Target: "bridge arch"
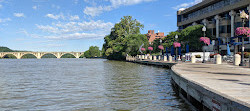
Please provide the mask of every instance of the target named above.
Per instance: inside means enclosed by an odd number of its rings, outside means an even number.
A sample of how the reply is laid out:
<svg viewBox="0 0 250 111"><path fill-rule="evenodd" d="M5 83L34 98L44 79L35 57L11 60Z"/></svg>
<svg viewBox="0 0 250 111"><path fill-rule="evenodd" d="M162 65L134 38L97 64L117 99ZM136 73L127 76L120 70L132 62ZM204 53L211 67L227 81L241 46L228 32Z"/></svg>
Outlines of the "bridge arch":
<svg viewBox="0 0 250 111"><path fill-rule="evenodd" d="M1 56L3 57L0 58L6 58L13 59L17 59L17 56L15 54L7 53Z"/></svg>
<svg viewBox="0 0 250 111"><path fill-rule="evenodd" d="M39 58L37 56L37 55L31 53L28 53L21 55L20 59L29 59L25 57L29 56L32 58ZM34 57L32 57L32 56L33 56Z"/></svg>
<svg viewBox="0 0 250 111"><path fill-rule="evenodd" d="M54 57L52 58L58 58L56 54L54 53L43 53L42 55L41 53L41 58L43 58L47 55L53 55Z"/></svg>
<svg viewBox="0 0 250 111"><path fill-rule="evenodd" d="M73 53L64 53L59 57L62 58L77 58L75 54ZM68 57L65 56L69 55L68 56ZM74 57L69 57L72 56Z"/></svg>

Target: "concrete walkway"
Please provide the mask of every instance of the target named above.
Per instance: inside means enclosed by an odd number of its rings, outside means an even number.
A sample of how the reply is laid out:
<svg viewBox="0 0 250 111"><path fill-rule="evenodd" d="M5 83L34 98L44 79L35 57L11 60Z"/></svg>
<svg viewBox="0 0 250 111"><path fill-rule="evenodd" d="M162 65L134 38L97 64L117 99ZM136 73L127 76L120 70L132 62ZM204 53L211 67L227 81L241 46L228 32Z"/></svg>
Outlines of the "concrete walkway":
<svg viewBox="0 0 250 111"><path fill-rule="evenodd" d="M250 107L250 68L242 68L238 66L236 66L225 64L218 65L214 64L206 64L198 63L194 64L188 63L183 63L175 65L171 68L182 77L183 77L211 91L223 96L227 98L245 105L245 106Z"/></svg>

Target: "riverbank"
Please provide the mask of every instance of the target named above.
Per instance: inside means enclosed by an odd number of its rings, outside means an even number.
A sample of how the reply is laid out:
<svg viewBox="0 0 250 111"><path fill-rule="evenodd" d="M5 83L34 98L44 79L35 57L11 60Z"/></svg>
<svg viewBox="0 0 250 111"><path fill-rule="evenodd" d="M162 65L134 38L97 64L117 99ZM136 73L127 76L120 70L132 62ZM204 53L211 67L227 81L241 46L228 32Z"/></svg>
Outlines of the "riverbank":
<svg viewBox="0 0 250 111"><path fill-rule="evenodd" d="M145 61L136 60L135 63L139 63L153 65L161 66L165 64L167 67L171 67L172 84L176 91L179 95L181 97L185 100L192 105L193 109L200 110L205 110L228 111L246 111L250 110L250 69L246 68L241 68L241 67L224 64L219 65L213 64L206 64L198 63L194 64L188 63L181 63L177 64L173 62L170 63L161 61L149 61L143 60Z"/></svg>

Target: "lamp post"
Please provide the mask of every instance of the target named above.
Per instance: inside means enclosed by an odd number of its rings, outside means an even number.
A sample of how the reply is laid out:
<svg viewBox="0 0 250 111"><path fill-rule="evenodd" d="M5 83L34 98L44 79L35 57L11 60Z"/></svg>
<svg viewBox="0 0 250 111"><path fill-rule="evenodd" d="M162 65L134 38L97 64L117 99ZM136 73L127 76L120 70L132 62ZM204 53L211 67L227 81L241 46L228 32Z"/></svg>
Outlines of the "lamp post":
<svg viewBox="0 0 250 111"><path fill-rule="evenodd" d="M176 46L176 48L175 61L178 62L178 60L177 56L178 54L177 55L178 52L178 48ZM177 42L178 36L176 33L175 38L176 43Z"/></svg>
<svg viewBox="0 0 250 111"><path fill-rule="evenodd" d="M241 56L241 62L239 66L245 66L244 59L244 35L242 35L242 43ZM247 19L247 15L243 9L240 13L240 17L242 20L242 24L244 28L245 22L246 17Z"/></svg>
<svg viewBox="0 0 250 111"><path fill-rule="evenodd" d="M205 44L203 48L203 59L202 63L206 63L205 58L205 49L206 43L203 44ZM204 38L205 36L206 28L207 27L203 26L202 30L204 33Z"/></svg>

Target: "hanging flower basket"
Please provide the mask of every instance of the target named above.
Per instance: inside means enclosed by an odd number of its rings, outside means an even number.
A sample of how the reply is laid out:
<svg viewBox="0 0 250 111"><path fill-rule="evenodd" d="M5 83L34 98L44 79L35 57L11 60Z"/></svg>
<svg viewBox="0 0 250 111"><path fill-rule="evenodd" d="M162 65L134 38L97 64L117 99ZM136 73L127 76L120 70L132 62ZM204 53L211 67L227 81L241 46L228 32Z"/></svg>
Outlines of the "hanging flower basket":
<svg viewBox="0 0 250 111"><path fill-rule="evenodd" d="M238 36L245 36L250 37L250 28L246 27L240 27L236 28L235 34Z"/></svg>
<svg viewBox="0 0 250 111"><path fill-rule="evenodd" d="M148 47L148 50L153 51L153 47Z"/></svg>
<svg viewBox="0 0 250 111"><path fill-rule="evenodd" d="M200 37L200 41L206 43L204 44L210 45L210 39L207 37Z"/></svg>
<svg viewBox="0 0 250 111"><path fill-rule="evenodd" d="M181 47L181 44L177 42L174 42L173 44L175 48L177 47Z"/></svg>
<svg viewBox="0 0 250 111"><path fill-rule="evenodd" d="M161 50L163 50L165 48L161 45L160 45L157 47Z"/></svg>
<svg viewBox="0 0 250 111"><path fill-rule="evenodd" d="M141 51L145 51L145 48L141 48Z"/></svg>

